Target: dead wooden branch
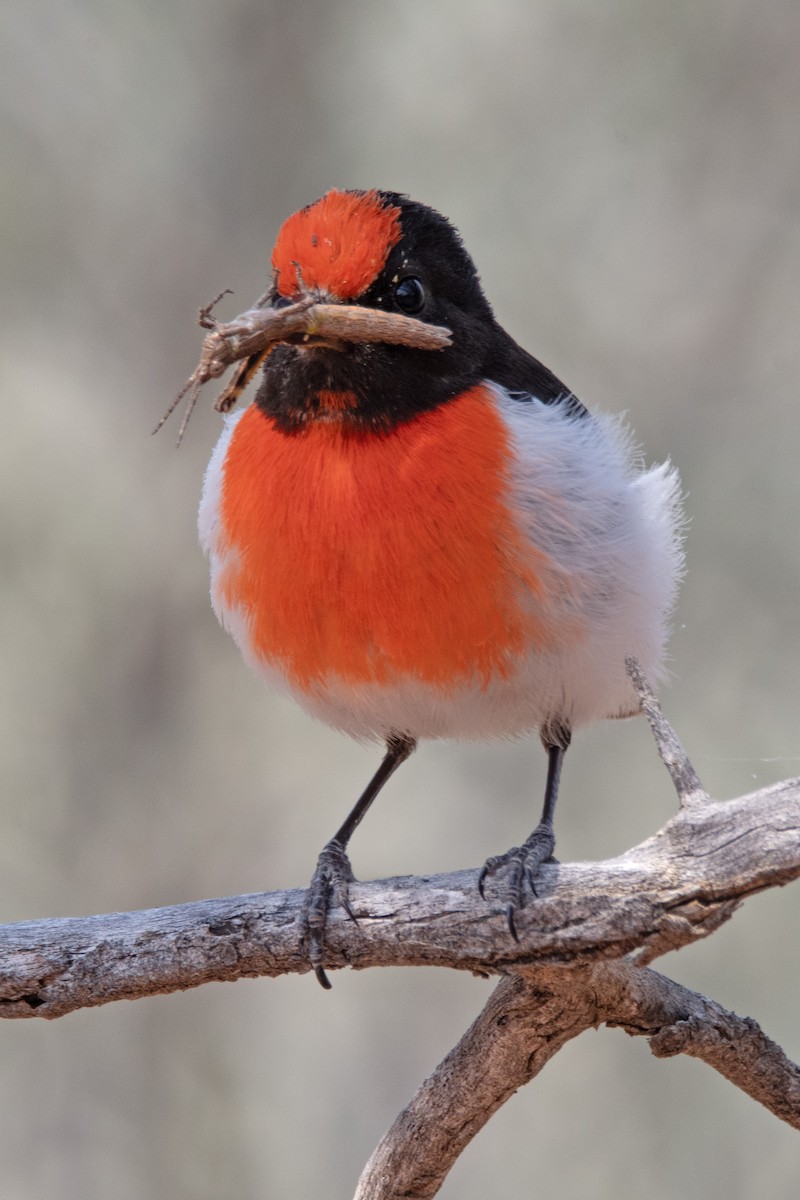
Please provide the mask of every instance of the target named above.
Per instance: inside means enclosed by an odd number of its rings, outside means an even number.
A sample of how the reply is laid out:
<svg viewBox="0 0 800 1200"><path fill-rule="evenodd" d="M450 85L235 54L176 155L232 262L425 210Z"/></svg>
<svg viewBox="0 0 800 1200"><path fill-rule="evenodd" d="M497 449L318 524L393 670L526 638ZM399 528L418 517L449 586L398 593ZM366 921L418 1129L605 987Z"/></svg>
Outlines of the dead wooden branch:
<svg viewBox="0 0 800 1200"><path fill-rule="evenodd" d="M419 879L406 877L354 885L351 897L358 925L336 910L330 918L325 968L436 965L496 974L538 963L567 965L640 951L640 963L711 933L750 894L800 877L800 780L791 780L731 801L683 807L657 834L617 858L602 862L552 865L543 868L538 899L519 914L519 944L509 938L503 913L477 895L477 869ZM211 981L309 970L298 935L302 890L225 898L130 913L24 922L0 928L0 1017L58 1017L79 1008L188 988Z"/></svg>
<svg viewBox="0 0 800 1200"><path fill-rule="evenodd" d="M505 976L475 1022L392 1125L363 1171L355 1200L421 1200L434 1196L459 1153L496 1110L571 1038L603 1023L648 1038L657 1057L686 1053L700 1058L781 1119L800 1129L800 1070L756 1025L646 967L656 956L713 933L750 894L800 877L800 779L789 780L725 803L711 801L633 660L627 665L682 806L659 832L619 857L605 862L545 865L537 882L537 898L517 916L518 943L510 938L504 914L478 895L478 870L421 878L408 877L354 885L350 897L357 924L336 909L328 919L325 968L435 965ZM132 913L26 922L0 927L0 1016L55 1018L76 1009L198 986L205 982L310 970L301 939L302 890L231 897Z"/></svg>
<svg viewBox="0 0 800 1200"><path fill-rule="evenodd" d="M435 1195L460 1153L500 1106L537 1074L564 1044L587 1029L604 1024L623 1027L630 1035L647 1037L656 1056L686 1052L704 1060L783 1120L800 1130L800 1069L748 1018L744 1019L654 971L623 961L592 963L570 968L546 966L527 969L503 979L470 1029L425 1082L381 1140L362 1173L353 1200L427 1200Z"/></svg>
<svg viewBox="0 0 800 1200"><path fill-rule="evenodd" d="M694 803L706 803L710 798L670 724L666 720L656 697L634 656L626 658L626 668L639 697L642 710L648 721L661 758L670 775L682 807Z"/></svg>

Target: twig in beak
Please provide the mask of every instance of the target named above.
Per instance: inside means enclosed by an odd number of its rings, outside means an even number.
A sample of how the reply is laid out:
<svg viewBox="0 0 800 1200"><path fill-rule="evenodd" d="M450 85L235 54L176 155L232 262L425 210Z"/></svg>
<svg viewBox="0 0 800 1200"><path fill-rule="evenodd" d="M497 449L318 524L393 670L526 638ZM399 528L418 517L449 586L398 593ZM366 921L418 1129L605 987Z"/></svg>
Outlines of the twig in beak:
<svg viewBox="0 0 800 1200"><path fill-rule="evenodd" d="M210 331L204 341L200 362L153 432L160 429L182 399L189 396L178 436L179 445L203 384L217 378L233 363L244 361L215 404L219 411L227 412L236 402L252 376L275 345L302 334L354 343L379 342L426 350L442 350L452 343L451 331L444 327L429 325L415 318L356 305L321 303L313 296L307 296L292 304L277 309L266 305L269 296L261 297L255 306L228 323L219 323L211 317L211 310L225 292L200 311L199 324Z"/></svg>

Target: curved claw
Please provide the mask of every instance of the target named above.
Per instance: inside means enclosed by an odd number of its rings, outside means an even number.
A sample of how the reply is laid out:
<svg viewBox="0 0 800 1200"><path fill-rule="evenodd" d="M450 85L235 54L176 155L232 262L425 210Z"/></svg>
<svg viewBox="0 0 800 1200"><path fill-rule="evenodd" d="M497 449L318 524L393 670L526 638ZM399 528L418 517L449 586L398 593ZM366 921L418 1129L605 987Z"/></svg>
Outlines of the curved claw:
<svg viewBox="0 0 800 1200"><path fill-rule="evenodd" d="M502 855L491 856L487 859L483 867L480 872L478 880L478 890L482 899L486 899L485 888L486 879L513 861L515 857L521 855L522 851L522 847L513 847Z"/></svg>
<svg viewBox="0 0 800 1200"><path fill-rule="evenodd" d="M509 903L506 908L506 920L510 935L516 943L519 943L519 939L514 918L515 908L515 904Z"/></svg>
<svg viewBox="0 0 800 1200"><path fill-rule="evenodd" d="M321 966L314 967L314 972L318 982L326 990L331 990L332 985L325 971Z"/></svg>

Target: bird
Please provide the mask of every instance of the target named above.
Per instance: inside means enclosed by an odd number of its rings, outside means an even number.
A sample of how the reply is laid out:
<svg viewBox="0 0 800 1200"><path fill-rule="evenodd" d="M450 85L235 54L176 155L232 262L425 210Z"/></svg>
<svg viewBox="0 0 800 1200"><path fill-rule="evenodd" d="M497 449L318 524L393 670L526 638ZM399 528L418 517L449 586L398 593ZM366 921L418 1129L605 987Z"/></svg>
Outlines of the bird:
<svg viewBox="0 0 800 1200"><path fill-rule="evenodd" d="M383 743L383 757L362 794L317 859L302 915L309 964L325 988L325 926L333 906L355 918L348 895L354 876L347 850L353 833L389 778L424 739L491 740L538 734L548 760L541 819L525 842L487 860L479 877L480 895L496 894L514 938L523 908L535 902L540 867L553 859L555 809L562 763L574 731L596 720L635 716L641 708L625 665L633 655L650 681L662 681L670 620L683 570L682 500L677 472L669 462L648 467L622 418L591 412L572 391L503 329L484 293L477 270L456 227L436 210L393 190L333 189L283 221L271 255L271 285L259 304L280 325L280 311L323 310L330 318L289 333L246 361L241 382L261 371L253 402L228 415L204 477L198 520L200 540L210 562L212 608L250 666L312 716L360 741Z"/></svg>

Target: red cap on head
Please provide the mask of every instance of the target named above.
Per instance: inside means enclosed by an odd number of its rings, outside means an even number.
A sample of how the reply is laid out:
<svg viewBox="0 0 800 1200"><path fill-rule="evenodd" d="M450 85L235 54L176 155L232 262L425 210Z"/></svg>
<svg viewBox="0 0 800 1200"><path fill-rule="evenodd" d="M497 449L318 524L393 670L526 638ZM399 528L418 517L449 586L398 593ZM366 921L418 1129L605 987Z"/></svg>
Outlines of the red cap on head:
<svg viewBox="0 0 800 1200"><path fill-rule="evenodd" d="M317 288L343 301L355 299L368 288L384 266L390 251L401 237L399 208L386 204L377 191L358 192L332 190L315 203L298 211L286 220L279 233L272 255L272 264L277 274L277 290L283 296L294 297L299 290L297 275L298 265L304 288Z"/></svg>

